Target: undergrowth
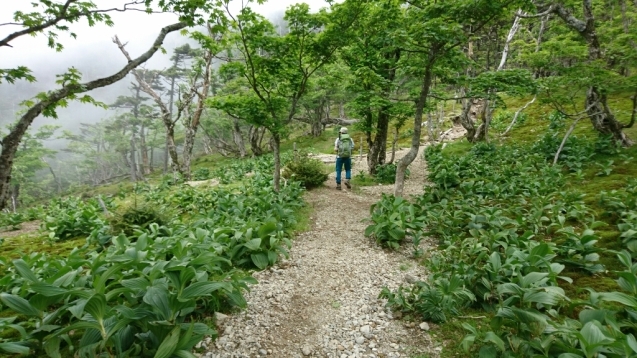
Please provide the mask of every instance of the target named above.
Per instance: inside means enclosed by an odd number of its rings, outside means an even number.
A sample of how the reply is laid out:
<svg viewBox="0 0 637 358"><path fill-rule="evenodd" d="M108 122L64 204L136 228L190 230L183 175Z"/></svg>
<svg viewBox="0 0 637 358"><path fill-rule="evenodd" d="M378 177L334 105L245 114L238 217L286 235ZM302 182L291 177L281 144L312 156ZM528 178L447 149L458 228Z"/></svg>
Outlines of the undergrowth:
<svg viewBox="0 0 637 358"><path fill-rule="evenodd" d="M478 326L467 321L461 322L466 334L461 345L466 354L487 357L547 356L554 357L637 357L637 262L637 181L633 180L614 190L601 190L594 195L597 206L573 182L582 181L590 175L602 178L613 174L617 160L634 164L633 158L605 137L592 142L574 134L568 140L555 166L551 164L562 139L565 118L553 113L549 118L549 130L535 143L503 146L481 143L473 146L468 152L443 155L441 146L429 147L425 153L432 185L425 188L424 194L411 203L385 195L372 209L371 224L365 232L387 246L396 247L411 235L416 242L424 235L436 237L440 248L423 261L430 274L427 281L394 290L384 289L381 294L393 309L421 315L424 320L443 323L464 310L481 310L487 313L491 323ZM573 296L573 277L579 282L615 279L615 286L601 292L582 286ZM602 231L614 228L620 233L614 251L599 245ZM602 255L614 258L616 264L609 268L600 261ZM590 159L611 156L613 162L603 160L593 164ZM596 168L594 174L588 174L592 167Z"/></svg>
<svg viewBox="0 0 637 358"><path fill-rule="evenodd" d="M226 311L247 305L243 296L249 284L257 283L248 272L266 268L287 255L293 230L306 223L297 221L297 213L303 210L301 183L291 180L276 193L272 187L272 156L227 165L223 170L223 182L235 181L231 185L193 188L178 178L167 177L157 185L138 182L127 196L121 193L121 197L83 200L77 198L57 199L40 208L38 219L44 219L43 228L51 245L82 242L76 239L82 237L85 244L63 255L35 251L14 257L0 257L0 310L0 352L49 357L93 356L144 357L192 356L192 348L205 336L217 336L208 318L216 311ZM197 173L205 177L205 170Z"/></svg>

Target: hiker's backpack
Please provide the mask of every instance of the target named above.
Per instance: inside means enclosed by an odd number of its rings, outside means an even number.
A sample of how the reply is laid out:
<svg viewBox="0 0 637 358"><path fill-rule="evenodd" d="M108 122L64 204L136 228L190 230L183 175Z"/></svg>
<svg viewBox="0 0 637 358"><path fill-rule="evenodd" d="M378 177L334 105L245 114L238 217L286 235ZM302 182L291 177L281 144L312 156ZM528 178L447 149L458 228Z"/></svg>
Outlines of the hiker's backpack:
<svg viewBox="0 0 637 358"><path fill-rule="evenodd" d="M341 158L350 158L352 153L352 146L353 142L348 134L342 133L340 136L339 140L338 151L338 156Z"/></svg>

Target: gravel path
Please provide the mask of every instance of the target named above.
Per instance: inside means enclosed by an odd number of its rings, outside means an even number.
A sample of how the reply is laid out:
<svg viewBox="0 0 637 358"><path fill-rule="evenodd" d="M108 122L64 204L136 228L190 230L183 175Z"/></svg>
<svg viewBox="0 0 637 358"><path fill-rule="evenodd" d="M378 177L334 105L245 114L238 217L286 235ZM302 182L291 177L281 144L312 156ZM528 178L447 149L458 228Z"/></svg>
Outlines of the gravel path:
<svg viewBox="0 0 637 358"><path fill-rule="evenodd" d="M342 358L365 357L438 357L441 348L434 345L429 335L429 325L398 320L385 307L385 302L377 298L383 287L396 288L407 281L425 278L425 272L410 256L411 247L407 247L401 252L391 252L382 249L363 235L370 206L377 201L382 192L392 193L392 185L355 188L351 190L336 191L332 174L325 187L306 193L305 200L313 207L312 226L310 230L297 236L294 240L289 259L268 270L253 273L258 282L247 295L248 309L235 315L218 317L220 337L213 342L208 339L199 345L207 351L200 356L208 358L235 357L337 357ZM425 177L425 164L420 154L410 168L412 174L405 186L405 195L421 192ZM355 164L355 170L366 170L364 160ZM420 246L427 250L430 244L423 241ZM400 159L404 150L396 154Z"/></svg>

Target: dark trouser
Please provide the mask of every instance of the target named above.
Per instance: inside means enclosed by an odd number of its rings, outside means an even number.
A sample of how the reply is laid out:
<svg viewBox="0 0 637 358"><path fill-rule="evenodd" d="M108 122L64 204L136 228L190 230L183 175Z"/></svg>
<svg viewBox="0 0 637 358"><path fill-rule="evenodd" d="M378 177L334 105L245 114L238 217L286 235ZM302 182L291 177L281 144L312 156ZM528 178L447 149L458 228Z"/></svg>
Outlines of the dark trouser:
<svg viewBox="0 0 637 358"><path fill-rule="evenodd" d="M351 157L349 158L341 158L337 157L336 160L336 182L337 184L341 184L341 174L343 165L345 166L346 176L344 177L348 180L351 179Z"/></svg>

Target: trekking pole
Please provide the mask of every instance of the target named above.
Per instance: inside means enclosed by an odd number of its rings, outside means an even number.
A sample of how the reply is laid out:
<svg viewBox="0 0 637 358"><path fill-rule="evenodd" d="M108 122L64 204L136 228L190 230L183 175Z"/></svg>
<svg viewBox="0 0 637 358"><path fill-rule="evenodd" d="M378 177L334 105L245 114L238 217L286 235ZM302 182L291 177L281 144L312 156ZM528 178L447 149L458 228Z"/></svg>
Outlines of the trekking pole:
<svg viewBox="0 0 637 358"><path fill-rule="evenodd" d="M363 136L361 136L360 139L360 146L359 150L360 152L359 156L359 160L362 161L363 147Z"/></svg>

